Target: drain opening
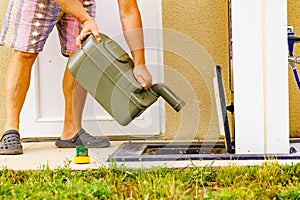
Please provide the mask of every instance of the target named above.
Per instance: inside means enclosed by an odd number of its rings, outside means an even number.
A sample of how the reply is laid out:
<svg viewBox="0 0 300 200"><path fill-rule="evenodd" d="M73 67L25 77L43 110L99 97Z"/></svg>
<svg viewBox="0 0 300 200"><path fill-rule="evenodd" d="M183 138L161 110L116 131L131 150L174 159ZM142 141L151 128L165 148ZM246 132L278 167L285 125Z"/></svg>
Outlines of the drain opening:
<svg viewBox="0 0 300 200"><path fill-rule="evenodd" d="M173 145L147 145L147 146L142 154L143 155L176 155L195 154L224 154L226 153L226 149L225 145L218 144L212 145L204 145L198 144L182 145L171 144Z"/></svg>

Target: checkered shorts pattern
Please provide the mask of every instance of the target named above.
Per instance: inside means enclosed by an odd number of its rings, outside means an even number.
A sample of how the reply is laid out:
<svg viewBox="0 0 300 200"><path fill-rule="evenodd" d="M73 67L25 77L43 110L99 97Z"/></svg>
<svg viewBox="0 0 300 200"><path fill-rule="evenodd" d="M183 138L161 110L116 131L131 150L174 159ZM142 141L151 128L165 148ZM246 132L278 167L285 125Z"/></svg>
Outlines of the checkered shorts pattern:
<svg viewBox="0 0 300 200"><path fill-rule="evenodd" d="M38 53L42 51L49 35L55 26L57 27L61 46L61 51L64 56L71 52L75 52L78 48L75 44L75 39L81 31L81 24L73 17L63 12L54 0L9 0L9 2L0 36L0 44L7 46L20 51L32 53ZM95 17L95 0L80 0L90 16Z"/></svg>

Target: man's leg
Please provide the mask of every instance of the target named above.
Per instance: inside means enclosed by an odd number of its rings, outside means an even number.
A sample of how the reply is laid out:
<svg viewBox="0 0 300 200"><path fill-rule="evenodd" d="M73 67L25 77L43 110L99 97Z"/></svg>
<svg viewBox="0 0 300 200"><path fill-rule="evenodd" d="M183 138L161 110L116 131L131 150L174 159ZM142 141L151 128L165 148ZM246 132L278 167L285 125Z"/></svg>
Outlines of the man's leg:
<svg viewBox="0 0 300 200"><path fill-rule="evenodd" d="M74 147L78 145L84 145L91 148L92 147L96 148L107 147L111 144L107 139L103 138L96 138L87 133L82 127L81 121L85 102L87 94L86 90L74 79L66 67L64 75L63 82L63 90L65 101L65 118L62 136L59 140L56 141L56 146L63 148ZM66 13L57 23L56 25L59 31L59 35L61 43L62 50L62 54L71 57L73 54L78 48L74 41L79 34L83 26L73 17ZM92 18L95 16L95 0L81 0L82 4Z"/></svg>
<svg viewBox="0 0 300 200"><path fill-rule="evenodd" d="M83 111L87 94L86 90L80 85L70 73L66 67L64 75L63 82L63 90L65 101L65 118L62 136L59 140L56 141L56 146L63 148L72 148L79 145L84 145L90 148L100 148L109 147L110 143L108 139L104 138L96 138L92 136L83 129L82 128L82 123L81 123Z"/></svg>
<svg viewBox="0 0 300 200"><path fill-rule="evenodd" d="M6 120L4 129L4 133L1 138L0 147L0 154L11 155L18 154L22 154L23 152L22 146L19 133L19 120L21 110L25 100L26 94L28 90L30 82L30 78L31 70L33 64L38 54L36 53L26 53L18 51L14 51L10 64L8 66L6 81Z"/></svg>
<svg viewBox="0 0 300 200"><path fill-rule="evenodd" d="M76 133L77 133L81 130L82 126L81 121L85 102L87 94L86 90L79 84L77 82L73 76L70 73L66 67L66 69L64 74L63 83L63 90L65 101L65 114L63 132L61 138L62 140L66 140L74 137Z"/></svg>
<svg viewBox="0 0 300 200"><path fill-rule="evenodd" d="M25 100L26 94L28 90L30 82L30 78L32 66L38 54L36 53L28 53L17 51L15 50L9 65L8 66L6 81L6 99L5 97L6 105L6 121L4 127L5 131L10 130L14 130L19 131L19 118L21 110Z"/></svg>

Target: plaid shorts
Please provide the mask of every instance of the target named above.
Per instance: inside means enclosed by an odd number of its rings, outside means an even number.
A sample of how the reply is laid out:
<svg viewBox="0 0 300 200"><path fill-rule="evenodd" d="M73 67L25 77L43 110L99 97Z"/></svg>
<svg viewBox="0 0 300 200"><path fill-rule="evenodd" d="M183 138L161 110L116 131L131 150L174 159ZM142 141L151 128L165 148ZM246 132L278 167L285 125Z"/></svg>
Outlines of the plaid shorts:
<svg viewBox="0 0 300 200"><path fill-rule="evenodd" d="M60 41L62 54L67 56L71 52L75 52L78 48L75 44L75 40L81 30L81 24L73 17L63 12L54 0L9 0L9 2L0 37L0 45L4 45L20 51L32 53L37 53L41 52L49 35L55 26L57 27ZM95 0L80 0L90 16L95 17Z"/></svg>

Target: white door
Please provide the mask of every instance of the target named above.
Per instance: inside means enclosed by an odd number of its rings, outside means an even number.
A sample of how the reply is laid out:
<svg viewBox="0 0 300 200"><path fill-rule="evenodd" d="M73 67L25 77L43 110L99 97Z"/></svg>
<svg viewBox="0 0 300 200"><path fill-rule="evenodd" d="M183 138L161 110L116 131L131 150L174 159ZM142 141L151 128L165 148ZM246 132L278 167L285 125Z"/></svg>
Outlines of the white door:
<svg viewBox="0 0 300 200"><path fill-rule="evenodd" d="M23 137L59 137L63 126L64 104L63 95L61 85L63 74L67 60L61 55L58 40L56 29L55 29L48 40L43 53L40 54L35 64L32 72L31 83L23 109L21 113L21 119L20 130ZM144 112L144 114L125 127L118 125L101 107L98 103L93 100L91 96L88 96L84 112L83 121L83 127L94 135L98 135L115 136L119 135L124 136L150 136L159 134L163 128L164 124L163 105L161 102L157 102ZM146 58L149 70L152 73L154 82L161 82L163 75L163 54L161 50L162 38L161 31L152 31L155 30L161 30L161 0L155 0L147 1L139 0L138 2L142 17L143 24L146 29L144 32L145 36ZM119 18L117 1L97 0L97 13L96 20L99 26L100 31L115 39L128 51L128 48L123 37ZM147 49L147 43L152 45ZM155 44L153 49L153 41Z"/></svg>

